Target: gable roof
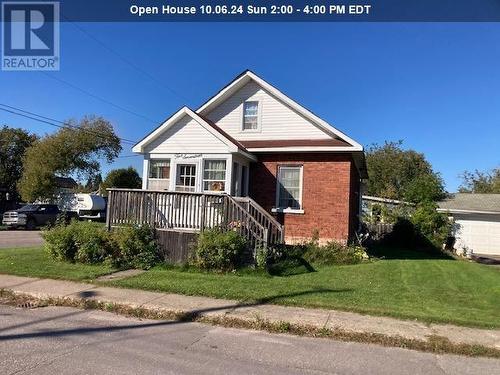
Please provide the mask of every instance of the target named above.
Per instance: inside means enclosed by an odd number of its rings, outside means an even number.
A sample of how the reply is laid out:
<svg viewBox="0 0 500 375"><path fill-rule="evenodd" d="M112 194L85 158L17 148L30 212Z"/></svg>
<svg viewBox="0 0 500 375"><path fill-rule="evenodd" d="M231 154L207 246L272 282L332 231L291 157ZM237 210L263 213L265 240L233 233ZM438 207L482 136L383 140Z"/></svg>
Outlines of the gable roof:
<svg viewBox="0 0 500 375"><path fill-rule="evenodd" d="M225 132L212 122L204 118L185 106L184 106L165 121L158 127L135 145L133 146L132 151L140 153L144 152L145 146L154 140L171 127L179 120L185 116L189 116L204 128L225 144L231 152L237 152L239 151L245 154L252 159L256 158L248 153L245 147Z"/></svg>
<svg viewBox="0 0 500 375"><path fill-rule="evenodd" d="M442 212L461 213L485 213L500 214L500 194L486 194L464 193L457 193L442 201L438 202L439 209L438 210Z"/></svg>
<svg viewBox="0 0 500 375"><path fill-rule="evenodd" d="M326 133L334 138L339 138L348 143L349 148L353 151L363 151L363 146L326 122L307 109L302 106L287 96L279 90L249 70L247 70L239 75L195 111L203 116L228 98L245 85L252 80L279 100L303 116Z"/></svg>

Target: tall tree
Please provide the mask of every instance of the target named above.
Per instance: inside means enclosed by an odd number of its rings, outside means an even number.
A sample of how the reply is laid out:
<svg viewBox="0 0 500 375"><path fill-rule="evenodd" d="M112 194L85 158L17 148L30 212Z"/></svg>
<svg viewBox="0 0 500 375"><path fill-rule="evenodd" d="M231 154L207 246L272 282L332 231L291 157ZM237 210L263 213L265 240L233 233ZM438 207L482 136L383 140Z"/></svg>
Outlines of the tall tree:
<svg viewBox="0 0 500 375"><path fill-rule="evenodd" d="M462 184L459 189L460 192L477 193L500 193L500 166L490 171L484 172L476 170L475 172L464 172L462 176Z"/></svg>
<svg viewBox="0 0 500 375"><path fill-rule="evenodd" d="M443 182L439 174L433 171L431 164L427 161L424 155L413 150L406 150L402 148L402 141L396 142L387 142L383 145L374 145L368 149L366 157L369 177L368 186L368 194L386 198L404 200L416 203L428 201L435 201L444 197L444 189Z"/></svg>
<svg viewBox="0 0 500 375"><path fill-rule="evenodd" d="M86 179L96 176L100 171L99 159L104 159L109 163L115 159L122 149L119 139L114 132L112 125L102 117L86 116L79 122L72 120L67 122L68 126L35 142L27 149L24 159L24 169L22 177L18 184L19 190L24 200L31 201L41 198L51 198L56 191L55 176L75 176L81 179Z"/></svg>
<svg viewBox="0 0 500 375"><path fill-rule="evenodd" d="M142 184L142 180L139 175L137 171L132 167L117 169L110 171L104 180L102 184L102 188L105 192L105 189L114 187L117 188L141 188Z"/></svg>
<svg viewBox="0 0 500 375"><path fill-rule="evenodd" d="M19 128L11 128L4 125L0 130L0 187L5 188L13 201L18 199L17 184L21 177L23 172L23 157L27 148L31 146L33 142L37 139L37 136Z"/></svg>

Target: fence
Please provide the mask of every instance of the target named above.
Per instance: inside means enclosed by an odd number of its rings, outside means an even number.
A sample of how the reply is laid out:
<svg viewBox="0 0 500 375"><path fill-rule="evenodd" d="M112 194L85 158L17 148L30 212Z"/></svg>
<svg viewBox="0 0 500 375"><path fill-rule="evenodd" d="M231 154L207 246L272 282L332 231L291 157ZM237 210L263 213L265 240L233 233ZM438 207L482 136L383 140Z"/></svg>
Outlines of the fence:
<svg viewBox="0 0 500 375"><path fill-rule="evenodd" d="M198 232L210 228L219 227L236 231L246 239L249 247L254 250L259 246L266 246L277 243L281 243L283 239L283 228L276 220L254 201L248 198L236 198L226 194L158 191L152 191L133 189L108 189L107 224L108 228L119 226L139 224L148 224L158 230L166 229L170 230Z"/></svg>

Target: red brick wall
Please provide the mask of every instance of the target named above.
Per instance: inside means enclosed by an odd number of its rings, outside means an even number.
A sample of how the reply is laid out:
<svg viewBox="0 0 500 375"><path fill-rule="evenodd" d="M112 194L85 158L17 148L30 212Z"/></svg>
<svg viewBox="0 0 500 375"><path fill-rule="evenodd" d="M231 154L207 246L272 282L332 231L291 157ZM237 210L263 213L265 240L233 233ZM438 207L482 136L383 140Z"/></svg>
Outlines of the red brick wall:
<svg viewBox="0 0 500 375"><path fill-rule="evenodd" d="M359 188L357 172L350 155L346 154L296 153L298 154L258 154L258 163L252 163L250 170L250 196L269 211L276 205L276 177L278 165L295 164L303 164L303 186L302 203L304 214L276 214L277 219L285 225L285 235L287 243L310 239L315 230L319 231L321 242L326 242L327 240L348 241L352 236L357 227L357 208L354 203L357 198L353 196Z"/></svg>

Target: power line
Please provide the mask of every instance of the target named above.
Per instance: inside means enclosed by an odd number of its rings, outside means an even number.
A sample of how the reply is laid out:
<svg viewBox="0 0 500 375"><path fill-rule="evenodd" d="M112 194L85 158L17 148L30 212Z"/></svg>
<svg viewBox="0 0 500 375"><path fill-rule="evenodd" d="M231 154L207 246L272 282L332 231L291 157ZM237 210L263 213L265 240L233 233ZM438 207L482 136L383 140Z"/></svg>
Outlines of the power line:
<svg viewBox="0 0 500 375"><path fill-rule="evenodd" d="M136 155L127 155L119 156L116 158L124 158L137 157L141 157L143 156L138 154Z"/></svg>
<svg viewBox="0 0 500 375"><path fill-rule="evenodd" d="M68 20L72 25L82 33L88 37L112 54L119 58L123 62L147 77L154 82L159 86L165 89L171 93L179 98L189 102L189 99L184 96L165 84L156 79L153 75L148 72L110 47L99 39L87 31L76 23L72 21Z"/></svg>
<svg viewBox="0 0 500 375"><path fill-rule="evenodd" d="M128 109L103 98L83 89L69 82L62 79L49 74L46 72L42 71L40 72L50 78L70 87L88 96L98 100L125 112L153 123L156 124L161 123L158 121L156 121L149 118L148 117Z"/></svg>
<svg viewBox="0 0 500 375"><path fill-rule="evenodd" d="M47 117L15 107L0 103L0 105L11 109L0 108L1 111L7 112L16 115L24 117L29 119L43 123L60 128L68 128L79 129L99 136L103 136L104 134L93 130L87 129L83 129L75 125L73 125L57 120ZM122 142L134 145L138 142L118 137ZM55 124L55 122L57 122L64 125Z"/></svg>

